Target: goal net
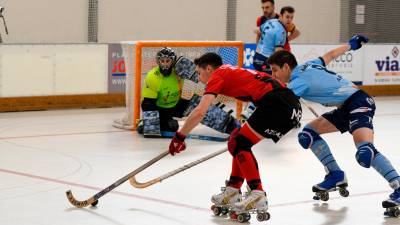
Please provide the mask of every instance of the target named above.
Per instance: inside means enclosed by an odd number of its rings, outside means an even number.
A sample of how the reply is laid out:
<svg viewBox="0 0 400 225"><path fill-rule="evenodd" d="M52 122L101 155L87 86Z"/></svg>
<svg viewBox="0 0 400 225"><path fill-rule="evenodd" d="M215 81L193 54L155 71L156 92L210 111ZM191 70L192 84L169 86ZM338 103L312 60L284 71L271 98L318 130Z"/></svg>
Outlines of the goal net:
<svg viewBox="0 0 400 225"><path fill-rule="evenodd" d="M224 64L236 65L241 67L243 62L243 42L239 41L138 41L134 42L121 42L125 62L126 76L126 89L125 93L126 101L126 112L123 118L118 119L113 122L113 126L124 129L135 130L141 116L140 103L142 98L141 93L143 82L147 72L157 65L156 60L156 53L163 47L171 47L175 52L177 57L184 56L192 60L207 52L214 52L220 54ZM182 94L182 98L189 99L195 94L202 95L204 91L204 84L199 83L195 83L189 80L184 80ZM241 111L241 103L231 98L220 95L215 102L220 102L232 106L237 116Z"/></svg>

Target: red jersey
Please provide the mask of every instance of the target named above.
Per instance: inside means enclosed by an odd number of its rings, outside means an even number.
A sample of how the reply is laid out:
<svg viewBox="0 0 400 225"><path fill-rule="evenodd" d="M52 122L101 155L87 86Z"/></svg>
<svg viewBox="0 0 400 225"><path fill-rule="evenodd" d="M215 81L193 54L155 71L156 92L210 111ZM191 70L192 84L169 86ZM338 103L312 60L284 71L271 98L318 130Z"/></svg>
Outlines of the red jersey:
<svg viewBox="0 0 400 225"><path fill-rule="evenodd" d="M244 101L251 101L255 103L261 99L264 95L276 89L281 88L286 88L285 84L272 77L271 75L257 71L248 69L238 68L238 67L226 64L221 66L214 71L211 75L206 85L205 94L212 94L216 95L220 94L238 99Z"/></svg>

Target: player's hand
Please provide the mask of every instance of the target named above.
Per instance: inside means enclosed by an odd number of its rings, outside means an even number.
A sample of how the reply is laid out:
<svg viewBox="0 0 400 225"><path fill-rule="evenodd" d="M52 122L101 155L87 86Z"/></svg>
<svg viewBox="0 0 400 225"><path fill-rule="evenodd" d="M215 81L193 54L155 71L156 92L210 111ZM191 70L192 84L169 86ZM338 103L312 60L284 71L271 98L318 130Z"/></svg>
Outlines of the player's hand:
<svg viewBox="0 0 400 225"><path fill-rule="evenodd" d="M174 134L176 135L173 137L169 146L169 152L171 155L175 155L175 154L185 150L186 148L185 142L184 141L186 137L187 136L183 134L178 131Z"/></svg>
<svg viewBox="0 0 400 225"><path fill-rule="evenodd" d="M351 47L351 50L356 50L360 48L361 48L362 44L363 43L367 43L369 41L368 37L361 35L356 35L352 37L349 41L350 42L348 42Z"/></svg>

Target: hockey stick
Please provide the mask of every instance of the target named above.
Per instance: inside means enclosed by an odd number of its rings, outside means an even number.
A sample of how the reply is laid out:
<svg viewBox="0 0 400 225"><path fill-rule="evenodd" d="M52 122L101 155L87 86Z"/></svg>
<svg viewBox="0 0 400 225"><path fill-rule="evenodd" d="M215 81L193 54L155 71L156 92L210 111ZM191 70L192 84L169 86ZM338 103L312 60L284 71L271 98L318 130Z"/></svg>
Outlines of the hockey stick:
<svg viewBox="0 0 400 225"><path fill-rule="evenodd" d="M319 115L306 101L301 98L300 99L301 103L305 105L314 115L314 116L318 118L319 116Z"/></svg>
<svg viewBox="0 0 400 225"><path fill-rule="evenodd" d="M187 137L189 139L196 139L209 141L224 142L228 140L229 139L229 135L228 137L223 137L207 135L195 134L188 134ZM163 137L170 138L174 137L175 133L176 132L161 131L161 136Z"/></svg>
<svg viewBox="0 0 400 225"><path fill-rule="evenodd" d="M82 208L88 206L89 204L93 205L93 206L97 204L99 198L111 191L132 177L133 177L137 174L164 157L169 154L169 151L165 151L133 171L126 175L109 186L88 199L83 201L76 200L71 191L71 190L66 191L66 195L70 203L75 206L79 208Z"/></svg>
<svg viewBox="0 0 400 225"><path fill-rule="evenodd" d="M185 165L175 170L169 172L161 176L143 183L139 182L136 180L135 176L132 176L129 180L131 185L136 188L145 188L162 181L181 172L201 163L221 154L227 151L229 149L225 148L218 151L208 155L204 157Z"/></svg>

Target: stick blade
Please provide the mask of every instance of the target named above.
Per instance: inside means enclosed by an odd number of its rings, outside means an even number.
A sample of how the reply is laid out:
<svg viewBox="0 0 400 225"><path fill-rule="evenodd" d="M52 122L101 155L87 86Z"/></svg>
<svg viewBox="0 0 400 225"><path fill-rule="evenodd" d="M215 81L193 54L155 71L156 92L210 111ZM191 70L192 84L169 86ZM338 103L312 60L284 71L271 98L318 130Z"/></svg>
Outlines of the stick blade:
<svg viewBox="0 0 400 225"><path fill-rule="evenodd" d="M66 194L67 198L72 205L78 208L82 208L87 206L94 202L95 201L93 197L88 199L89 200L81 201L76 200L71 191L72 190L68 190L67 192L66 190Z"/></svg>

